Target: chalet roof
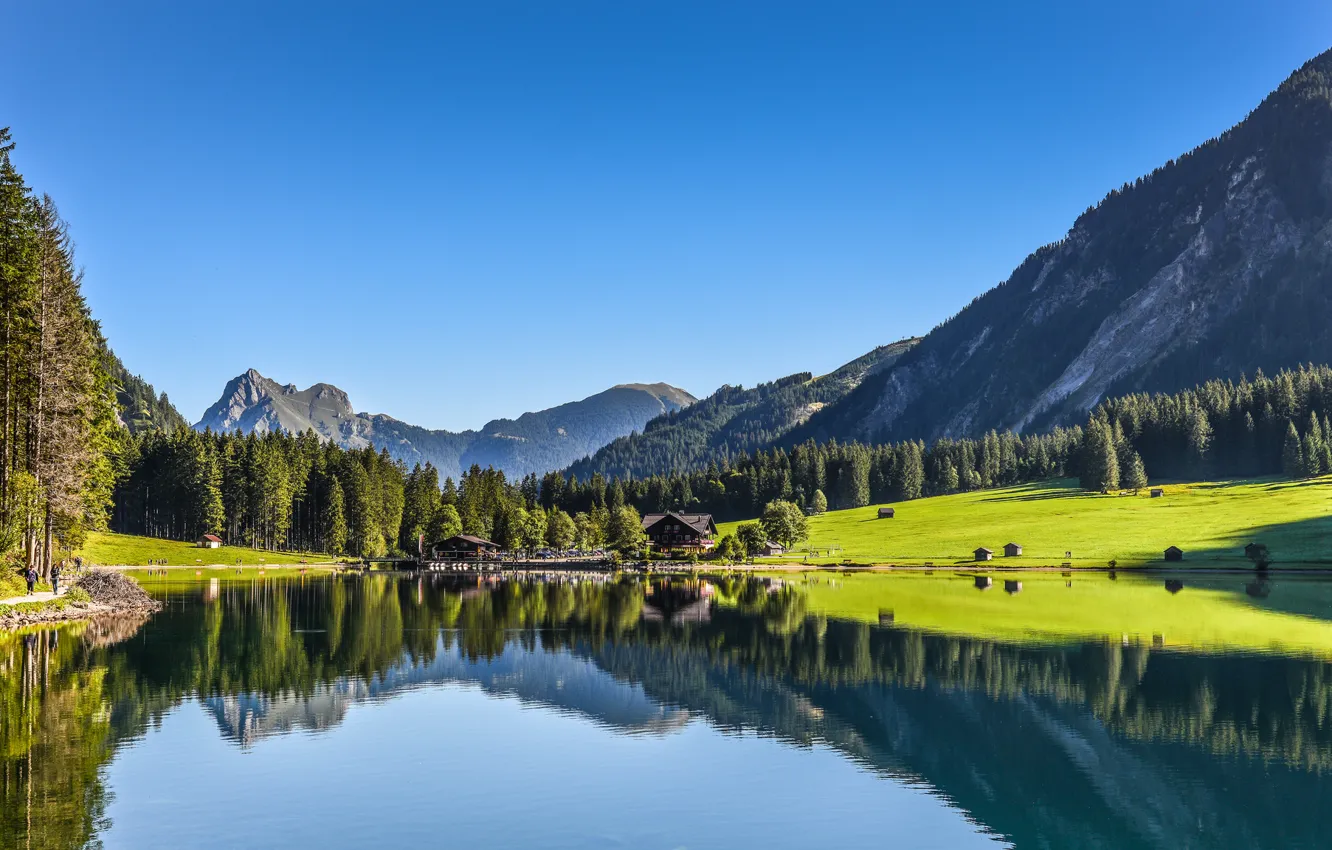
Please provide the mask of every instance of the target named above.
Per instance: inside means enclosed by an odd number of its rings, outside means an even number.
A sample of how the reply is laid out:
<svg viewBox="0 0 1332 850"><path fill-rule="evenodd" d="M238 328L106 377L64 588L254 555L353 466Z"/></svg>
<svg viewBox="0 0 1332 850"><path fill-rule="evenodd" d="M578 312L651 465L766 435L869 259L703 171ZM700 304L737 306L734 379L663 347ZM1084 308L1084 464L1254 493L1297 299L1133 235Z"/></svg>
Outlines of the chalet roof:
<svg viewBox="0 0 1332 850"><path fill-rule="evenodd" d="M984 553L993 554L993 550L983 547L981 547L974 550L975 553Z"/></svg>
<svg viewBox="0 0 1332 850"><path fill-rule="evenodd" d="M680 513L672 511L662 513L654 513L646 514L642 520L642 526L645 530L668 517L688 526L699 533L705 535L709 534L714 525L712 515L708 513Z"/></svg>
<svg viewBox="0 0 1332 850"><path fill-rule="evenodd" d="M454 542L466 542L477 546L484 547L498 548L498 544L477 536L465 534L460 534L447 538L434 545L437 547Z"/></svg>
<svg viewBox="0 0 1332 850"><path fill-rule="evenodd" d="M213 534L204 534L201 539L208 542L212 542L223 543L222 539L218 536Z"/></svg>
<svg viewBox="0 0 1332 850"><path fill-rule="evenodd" d="M1005 543L1005 547L1014 547L1021 548L1021 544L1014 542L1010 542L1006 544Z"/></svg>

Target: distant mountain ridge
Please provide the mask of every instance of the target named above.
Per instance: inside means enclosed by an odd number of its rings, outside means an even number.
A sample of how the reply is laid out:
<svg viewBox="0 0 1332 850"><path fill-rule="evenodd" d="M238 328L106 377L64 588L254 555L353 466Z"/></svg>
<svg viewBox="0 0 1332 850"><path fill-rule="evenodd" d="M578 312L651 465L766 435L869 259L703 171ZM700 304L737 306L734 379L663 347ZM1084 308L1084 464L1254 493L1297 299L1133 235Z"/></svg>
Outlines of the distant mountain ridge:
<svg viewBox="0 0 1332 850"><path fill-rule="evenodd" d="M784 440L814 414L845 397L870 376L888 370L920 341L913 337L880 347L818 378L805 371L750 388L725 386L706 398L680 410L650 421L641 432L618 438L589 457L574 463L567 472L583 481L597 473L607 477L640 477L701 468L726 457L763 448Z"/></svg>
<svg viewBox="0 0 1332 850"><path fill-rule="evenodd" d="M1174 391L1214 378L1229 378L1311 362L1332 362L1332 54L1331 50L1305 64L1233 129L1117 191L1079 217L1063 240L1033 252L1009 277L931 332L892 368L872 375L845 398L810 417L792 438L894 440L977 435L990 429L1030 430L1082 420L1101 398L1139 391Z"/></svg>
<svg viewBox="0 0 1332 850"><path fill-rule="evenodd" d="M454 432L421 428L382 414L356 413L345 391L323 382L301 390L292 384L281 384L251 369L228 382L219 400L209 407L194 429L221 432L263 433L271 431L313 432L346 448L375 447L410 465L429 462L439 469L441 476L457 477L472 465L491 466L515 477L562 468L621 436L644 427L649 420L692 404L696 399L684 390L663 383L619 385L585 399L526 414L514 419L496 419L477 430Z"/></svg>

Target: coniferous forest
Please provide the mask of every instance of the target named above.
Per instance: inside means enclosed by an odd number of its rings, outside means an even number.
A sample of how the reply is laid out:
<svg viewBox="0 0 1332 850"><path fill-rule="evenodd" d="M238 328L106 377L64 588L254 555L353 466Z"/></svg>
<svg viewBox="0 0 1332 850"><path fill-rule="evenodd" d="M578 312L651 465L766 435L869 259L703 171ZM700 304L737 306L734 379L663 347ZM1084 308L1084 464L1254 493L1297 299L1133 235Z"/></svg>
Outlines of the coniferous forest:
<svg viewBox="0 0 1332 850"><path fill-rule="evenodd" d="M103 527L113 491L115 446L126 436L118 421L105 344L84 300L72 239L53 199L33 192L10 160L14 146L7 128L0 130L0 552L45 574L60 551L79 544L87 530Z"/></svg>
<svg viewBox="0 0 1332 850"><path fill-rule="evenodd" d="M598 473L584 479L560 471L509 482L502 472L474 467L455 483L428 465L408 471L382 451L342 449L308 434L217 435L186 430L145 433L132 442L120 460L125 473L116 486L113 526L121 531L183 540L214 531L234 544L366 556L416 552L421 536L430 542L461 531L490 538L511 550L612 546L631 550L637 539L631 530L639 514L671 509L710 512L719 520L756 518L771 501L790 501L812 512L1053 479L1076 478L1085 489L1106 492L1146 488L1149 478L1192 479L1282 474L1300 477L1332 472L1332 367L1308 367L1234 382L1216 381L1172 395L1135 395L1107 401L1092 412L1087 425L1036 434L991 433L979 438L890 444L812 443L725 458L688 473L639 479L606 478Z"/></svg>

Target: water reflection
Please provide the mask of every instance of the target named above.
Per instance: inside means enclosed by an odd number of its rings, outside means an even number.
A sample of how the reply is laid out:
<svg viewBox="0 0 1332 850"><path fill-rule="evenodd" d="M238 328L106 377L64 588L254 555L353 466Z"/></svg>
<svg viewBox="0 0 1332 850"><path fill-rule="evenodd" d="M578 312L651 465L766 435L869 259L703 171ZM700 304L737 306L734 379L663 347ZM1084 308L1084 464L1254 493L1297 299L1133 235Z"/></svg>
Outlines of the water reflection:
<svg viewBox="0 0 1332 850"><path fill-rule="evenodd" d="M170 588L166 608L149 622L121 621L0 637L0 837L41 847L82 846L104 831L108 792L101 772L120 747L144 734L185 701L198 699L226 740L256 748L270 735L337 728L353 708L414 690L459 686L520 700L534 709L587 717L612 734L672 735L694 718L726 731L757 731L797 746L824 745L890 780L924 787L1018 847L1318 847L1332 822L1322 805L1332 760L1332 666L1318 658L1169 650L1119 638L1062 645L1008 642L914 630L881 613L877 625L828 617L814 610L805 589L772 581L551 583L312 578Z"/></svg>

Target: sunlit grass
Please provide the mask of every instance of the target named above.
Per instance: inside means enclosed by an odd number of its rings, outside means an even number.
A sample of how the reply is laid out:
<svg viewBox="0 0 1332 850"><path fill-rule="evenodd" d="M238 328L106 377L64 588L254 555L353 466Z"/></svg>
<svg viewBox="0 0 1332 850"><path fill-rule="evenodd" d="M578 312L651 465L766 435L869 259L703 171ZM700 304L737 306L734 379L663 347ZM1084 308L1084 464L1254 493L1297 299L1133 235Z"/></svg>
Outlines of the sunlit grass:
<svg viewBox="0 0 1332 850"><path fill-rule="evenodd" d="M312 563L327 563L331 561L327 555L274 552L227 546L217 549L200 549L192 543L109 533L92 533L79 553L87 563L111 566L146 566L150 560L159 561L165 560L168 566L202 566L215 565L235 567L239 558L240 566L298 564L303 560Z"/></svg>
<svg viewBox="0 0 1332 850"><path fill-rule="evenodd" d="M973 563L973 551L980 546L994 550L996 566L1057 566L1067 561L1079 567L1106 567L1112 559L1121 567L1161 564L1166 547L1176 545L1187 553L1182 566L1246 566L1242 547L1255 539L1269 546L1275 566L1332 565L1332 477L1296 482L1278 479L1165 485L1165 497L1087 494L1066 481L921 499L895 504L896 518L879 520L876 506L827 513L809 518L810 539L784 560L800 562L807 548L841 547L841 552L818 558L818 564L847 560L858 563L950 566ZM1003 558L1002 546L1013 541L1023 546L1022 557ZM718 531L732 534L737 523L724 523Z"/></svg>

